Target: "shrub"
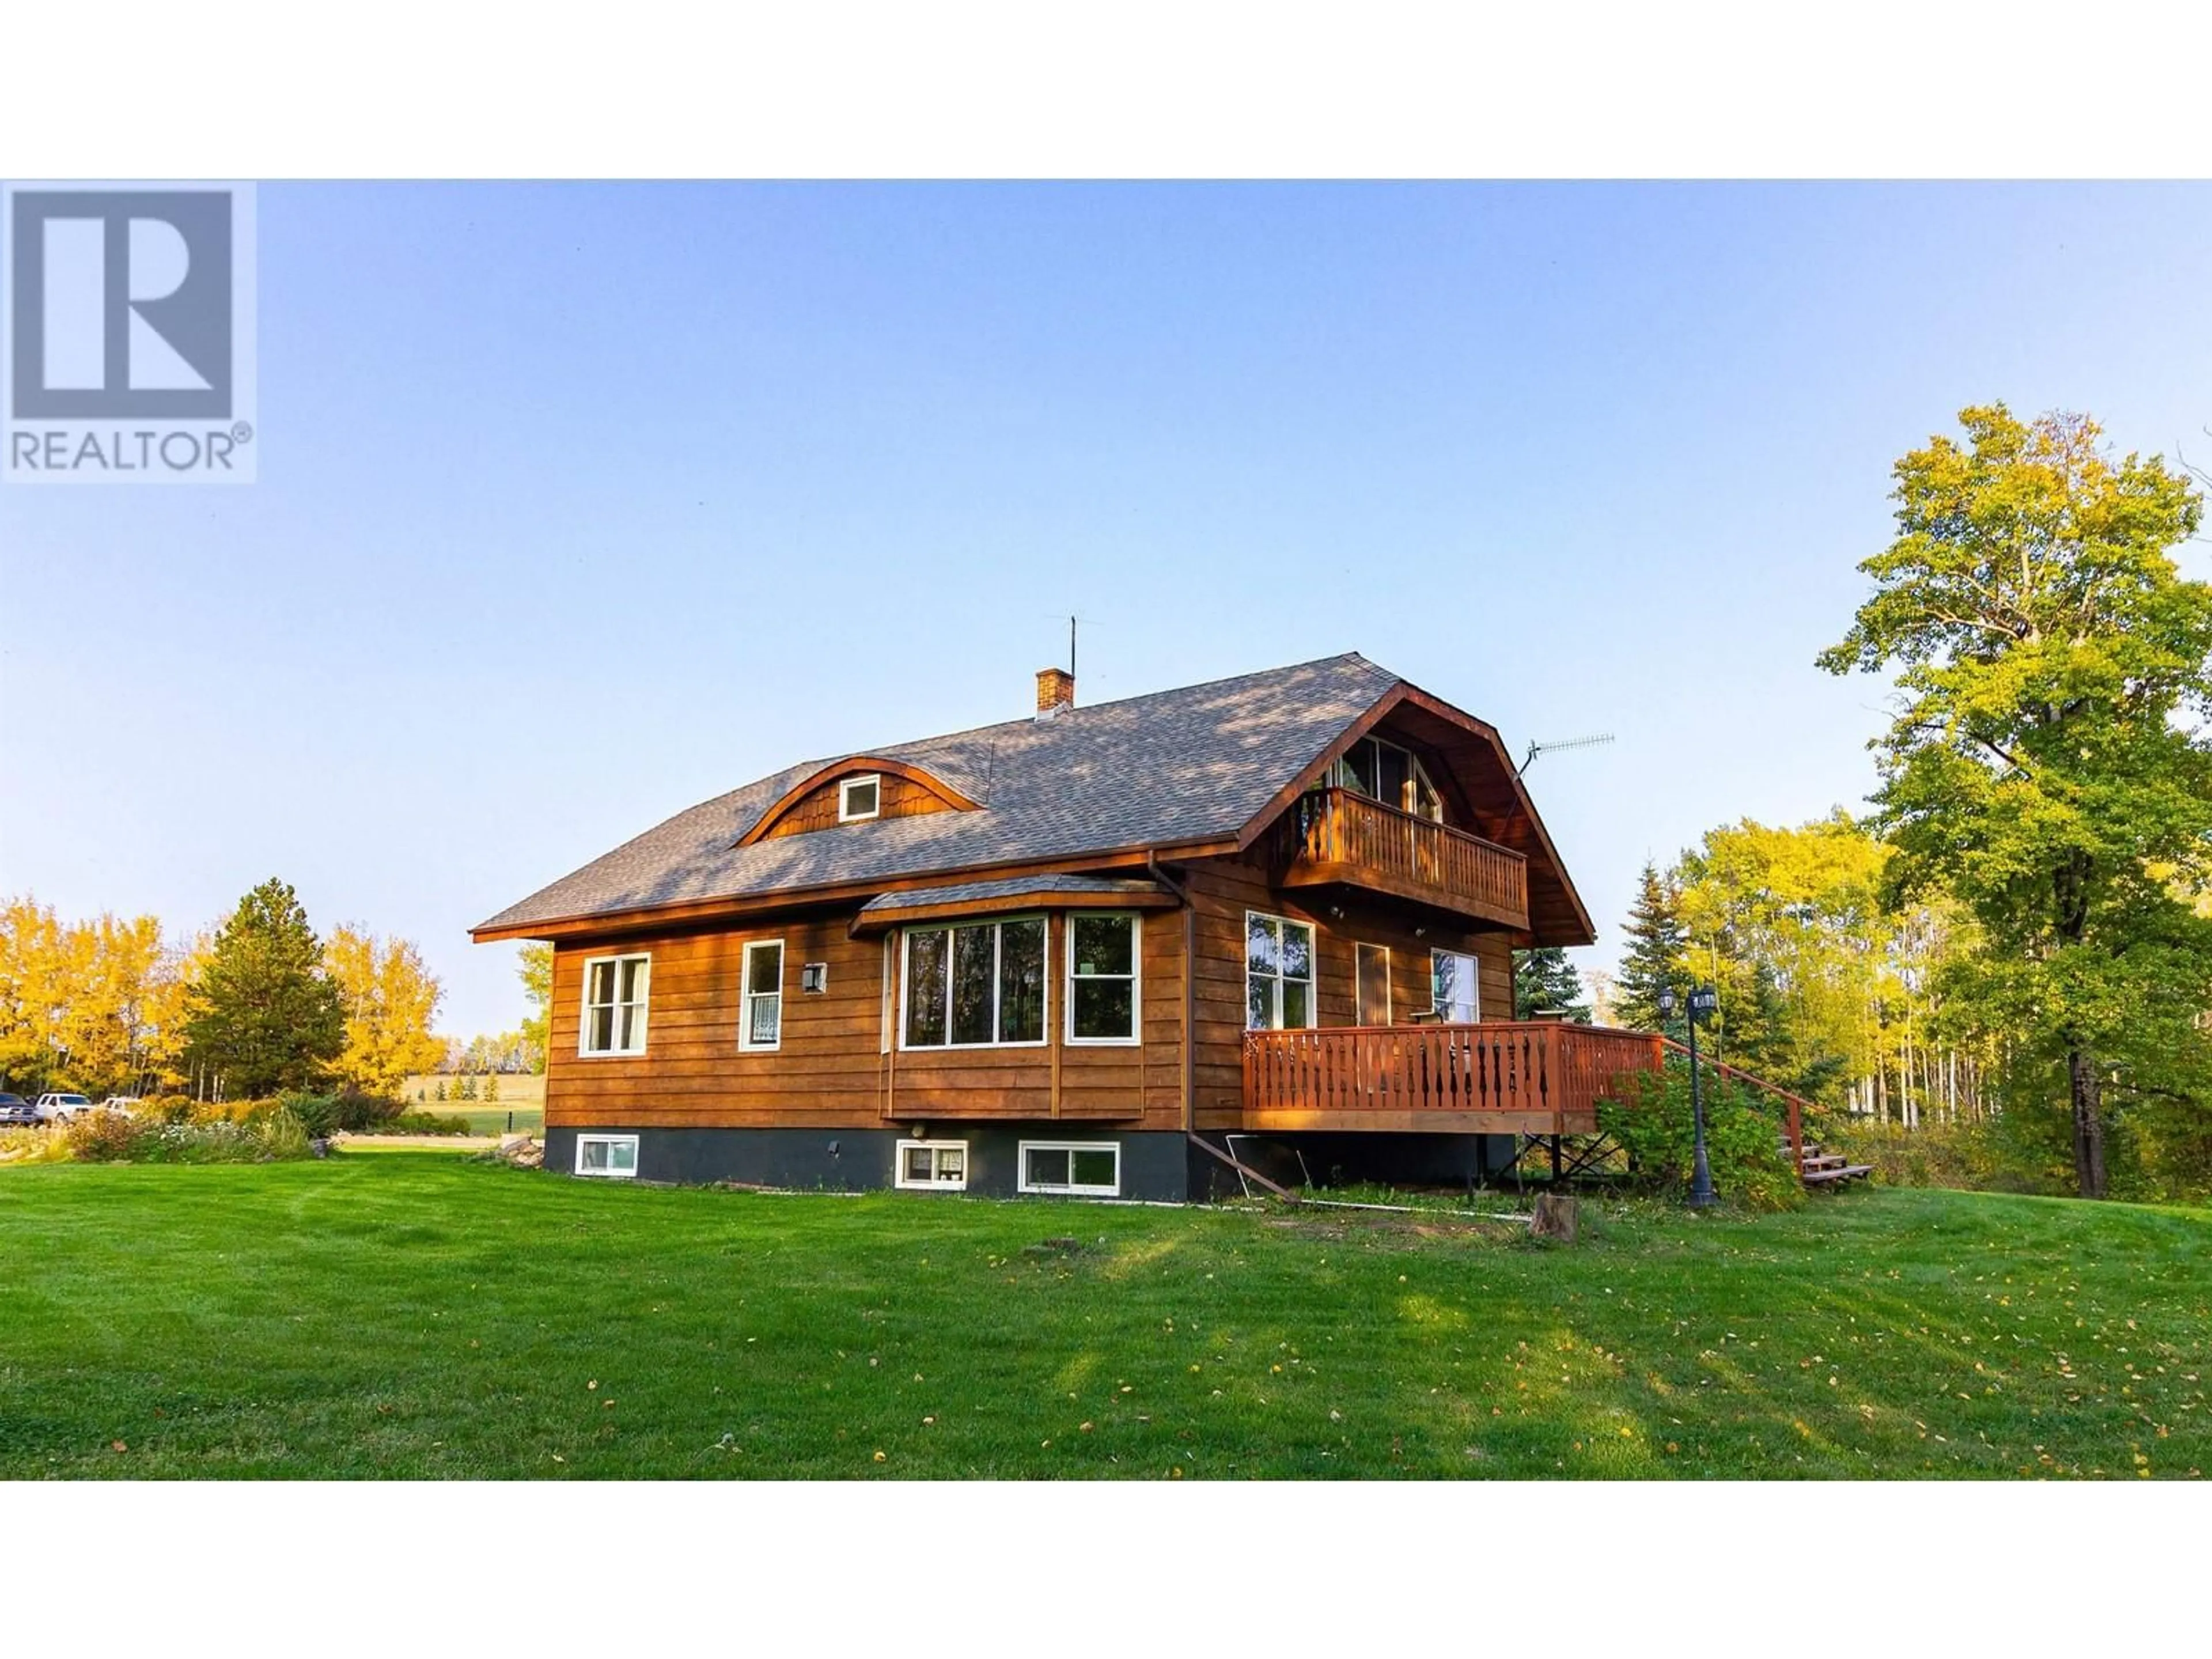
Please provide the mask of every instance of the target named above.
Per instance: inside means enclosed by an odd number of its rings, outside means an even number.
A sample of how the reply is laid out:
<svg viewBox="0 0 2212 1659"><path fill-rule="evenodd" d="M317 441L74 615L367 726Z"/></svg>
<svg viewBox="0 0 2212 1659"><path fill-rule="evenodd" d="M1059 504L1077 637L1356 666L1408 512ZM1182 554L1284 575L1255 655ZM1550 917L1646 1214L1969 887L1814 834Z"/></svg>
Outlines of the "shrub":
<svg viewBox="0 0 2212 1659"><path fill-rule="evenodd" d="M175 1164L251 1163L304 1158L310 1155L309 1137L299 1117L276 1103L223 1103L196 1121L174 1123L154 1117L131 1117L120 1113L96 1112L73 1119L64 1133L70 1155L82 1161Z"/></svg>
<svg viewBox="0 0 2212 1659"><path fill-rule="evenodd" d="M70 1154L64 1133L45 1127L11 1127L0 1129L0 1164L66 1161Z"/></svg>
<svg viewBox="0 0 2212 1659"><path fill-rule="evenodd" d="M1875 1182L1887 1185L2022 1193L2059 1193L2067 1189L2038 1166L2045 1161L2026 1148L2011 1144L1991 1123L1925 1123L1916 1128L1855 1119L1831 1130L1823 1145L1855 1162L1873 1165Z"/></svg>
<svg viewBox="0 0 2212 1659"><path fill-rule="evenodd" d="M1723 1200L1758 1210L1787 1209L1803 1202L1805 1191L1784 1146L1784 1126L1779 1103L1708 1073L1703 1081L1708 1164L1714 1187ZM1637 1077L1626 1101L1600 1103L1600 1126L1625 1149L1635 1176L1645 1184L1674 1195L1687 1192L1693 1166L1694 1124L1686 1061L1670 1060L1664 1073Z"/></svg>
<svg viewBox="0 0 2212 1659"><path fill-rule="evenodd" d="M81 1114L70 1119L61 1133L70 1157L81 1162L136 1162L143 1146L169 1129L166 1124L117 1112L95 1111Z"/></svg>

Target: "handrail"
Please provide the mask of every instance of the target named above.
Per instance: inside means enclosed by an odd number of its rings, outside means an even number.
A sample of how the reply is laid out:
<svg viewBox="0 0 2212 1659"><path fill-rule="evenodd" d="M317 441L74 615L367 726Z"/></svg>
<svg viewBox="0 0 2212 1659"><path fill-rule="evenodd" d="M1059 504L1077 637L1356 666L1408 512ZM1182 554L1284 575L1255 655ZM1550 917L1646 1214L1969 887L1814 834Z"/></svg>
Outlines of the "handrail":
<svg viewBox="0 0 2212 1659"><path fill-rule="evenodd" d="M1508 1113L1526 1120L1524 1132L1558 1134L1583 1132L1622 1073L1656 1072L1663 1060L1652 1035L1554 1021L1465 1023L1248 1031L1244 1042L1244 1103L1248 1114L1291 1113L1354 1118L1376 1113Z"/></svg>
<svg viewBox="0 0 2212 1659"><path fill-rule="evenodd" d="M1285 863L1304 864L1322 871L1374 874L1449 899L1471 899L1486 909L1525 918L1528 908L1526 854L1336 785L1305 794L1283 820Z"/></svg>
<svg viewBox="0 0 2212 1659"><path fill-rule="evenodd" d="M1804 1168L1803 1112L1808 1109L1818 1110L1816 1103L1735 1066L1702 1054L1697 1056L1699 1065L1711 1066L1723 1075L1782 1099L1786 1103L1786 1133L1792 1150L1793 1166L1802 1178ZM1661 1033L1659 1041L1668 1048L1687 1058L1691 1052L1686 1044Z"/></svg>

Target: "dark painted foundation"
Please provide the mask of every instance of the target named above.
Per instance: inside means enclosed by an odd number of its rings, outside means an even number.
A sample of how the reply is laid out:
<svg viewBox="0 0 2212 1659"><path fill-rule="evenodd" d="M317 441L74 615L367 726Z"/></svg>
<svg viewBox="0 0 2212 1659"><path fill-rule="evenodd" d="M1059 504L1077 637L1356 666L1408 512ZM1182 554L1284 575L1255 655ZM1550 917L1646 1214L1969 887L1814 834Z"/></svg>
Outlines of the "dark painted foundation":
<svg viewBox="0 0 2212 1659"><path fill-rule="evenodd" d="M896 1143L905 1137L895 1130L555 1128L545 1132L545 1169L573 1175L580 1133L635 1134L639 1139L637 1179L673 1184L740 1183L802 1191L858 1192L895 1188ZM1283 1186L1326 1186L1358 1182L1420 1186L1477 1185L1510 1167L1515 1145L1512 1136L1426 1134L1221 1135L1206 1137L1217 1147L1227 1143L1238 1160ZM1018 1190L1018 1148L1023 1140L1118 1146L1121 1150L1121 1199L1166 1202L1205 1201L1241 1194L1237 1173L1190 1143L1182 1132L1113 1132L1044 1121L938 1129L933 1138L967 1142L969 1195L1000 1198L1026 1196Z"/></svg>
<svg viewBox="0 0 2212 1659"><path fill-rule="evenodd" d="M573 1174L578 1134L634 1133L639 1138L637 1178L679 1185L727 1182L799 1190L857 1192L894 1188L896 1143L906 1137L894 1130L554 1128L546 1131L545 1168ZM1018 1148L1023 1140L1120 1146L1121 1198L1182 1203L1192 1197L1189 1146L1181 1132L1112 1132L1048 1121L935 1129L932 1139L965 1140L968 1151L967 1194L990 1197L1033 1196L1019 1193Z"/></svg>

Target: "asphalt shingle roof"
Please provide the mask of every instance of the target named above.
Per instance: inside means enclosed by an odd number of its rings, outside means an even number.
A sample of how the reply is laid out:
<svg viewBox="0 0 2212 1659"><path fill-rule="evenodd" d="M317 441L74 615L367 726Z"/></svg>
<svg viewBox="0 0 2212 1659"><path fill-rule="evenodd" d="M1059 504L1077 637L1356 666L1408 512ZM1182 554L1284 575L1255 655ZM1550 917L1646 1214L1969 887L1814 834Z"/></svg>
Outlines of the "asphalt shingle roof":
<svg viewBox="0 0 2212 1659"><path fill-rule="evenodd" d="M1358 718L1401 681L1355 653L1301 665L1064 711L1051 720L1027 719L854 754L913 764L979 804L981 809L873 820L735 846L767 810L799 783L843 756L794 766L685 811L480 923L479 929L506 928L679 903L958 872L985 866L1218 838L1238 831Z"/></svg>
<svg viewBox="0 0 2212 1659"><path fill-rule="evenodd" d="M1140 895L1161 895L1168 890L1158 882L1148 879L1119 879L1068 874L1039 874L982 881L900 889L876 896L861 907L863 913L881 914L900 910L1016 896L1081 894L1121 898Z"/></svg>

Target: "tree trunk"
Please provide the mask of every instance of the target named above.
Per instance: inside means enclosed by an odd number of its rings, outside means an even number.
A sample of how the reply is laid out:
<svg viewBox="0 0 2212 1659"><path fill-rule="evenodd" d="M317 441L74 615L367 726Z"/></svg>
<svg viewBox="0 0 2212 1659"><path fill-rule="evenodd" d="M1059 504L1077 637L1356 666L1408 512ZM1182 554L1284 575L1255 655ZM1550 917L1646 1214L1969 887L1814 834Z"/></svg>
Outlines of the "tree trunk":
<svg viewBox="0 0 2212 1659"><path fill-rule="evenodd" d="M2101 1108L2100 1080L2094 1057L2076 1048L2068 1057L2072 1106L2075 1164L2079 1192L2083 1198L2102 1199L2106 1196L2106 1176Z"/></svg>

